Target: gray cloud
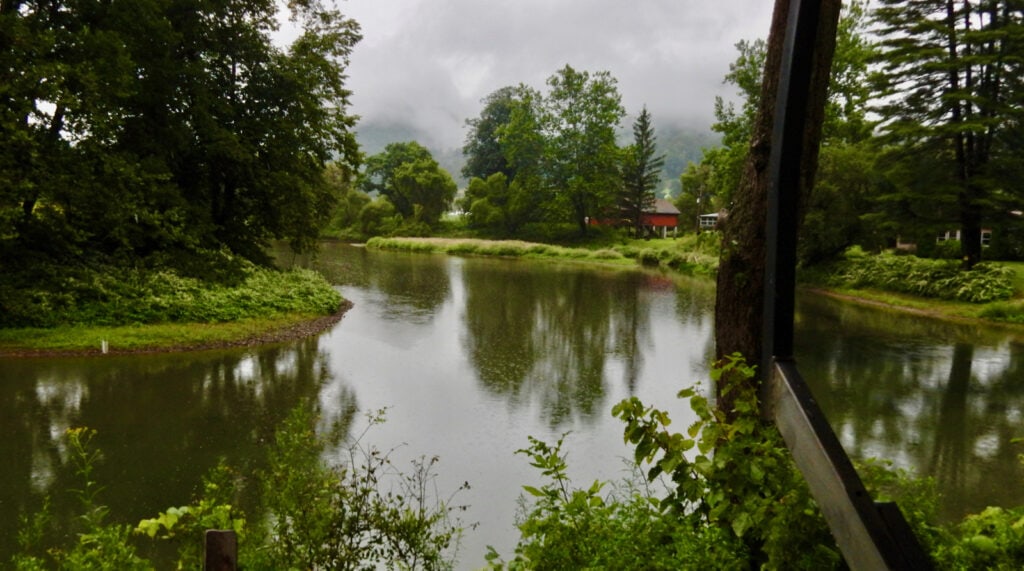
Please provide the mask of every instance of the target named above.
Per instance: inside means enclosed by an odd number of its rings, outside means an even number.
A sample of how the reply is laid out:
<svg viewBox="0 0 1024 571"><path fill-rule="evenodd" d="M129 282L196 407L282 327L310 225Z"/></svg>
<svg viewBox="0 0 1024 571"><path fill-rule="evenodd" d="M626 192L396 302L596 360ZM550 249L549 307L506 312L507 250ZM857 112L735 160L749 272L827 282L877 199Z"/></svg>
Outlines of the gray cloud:
<svg viewBox="0 0 1024 571"><path fill-rule="evenodd" d="M627 111L635 114L646 103L657 121L674 121L702 127L711 123L714 95L730 96L731 92L721 81L735 55L736 41L766 36L773 4L766 0L636 0L629 2L621 0L349 0L338 5L341 11L361 23L365 40L355 47L349 72L349 86L354 90L353 109L367 123L409 123L434 138L424 142L445 147L459 146L464 136L464 120L479 115L481 98L503 86L523 83L543 89L545 79L567 63L580 70L609 71L617 80Z"/></svg>

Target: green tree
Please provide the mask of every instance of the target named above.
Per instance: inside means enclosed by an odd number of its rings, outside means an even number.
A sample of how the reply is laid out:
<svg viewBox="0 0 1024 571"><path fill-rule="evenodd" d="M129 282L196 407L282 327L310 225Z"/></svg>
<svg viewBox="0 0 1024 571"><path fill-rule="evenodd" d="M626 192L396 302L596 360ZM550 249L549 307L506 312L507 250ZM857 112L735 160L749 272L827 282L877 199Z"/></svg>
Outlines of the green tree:
<svg viewBox="0 0 1024 571"><path fill-rule="evenodd" d="M585 71L580 72L567 65L546 81L551 90L544 100L544 115L543 126L546 143L545 174L561 209L579 226L581 234L586 234L588 218L607 211L620 184L618 168L619 149L616 144L615 131L625 113L616 85L617 81L606 71L591 74Z"/></svg>
<svg viewBox="0 0 1024 571"><path fill-rule="evenodd" d="M513 235L527 222L533 219L537 206L538 194L516 181L509 182L504 173L496 172L486 179L472 178L461 202L462 209L468 213L471 227L484 228L498 231L506 235Z"/></svg>
<svg viewBox="0 0 1024 571"><path fill-rule="evenodd" d="M517 87L507 86L495 91L482 100L484 106L479 117L467 120L466 124L469 129L462 150L467 162L462 170L463 176L470 179L474 177L485 179L495 173L501 172L510 180L515 178L515 169L508 159L500 137L501 130L511 122L513 109L516 105L519 94Z"/></svg>
<svg viewBox="0 0 1024 571"><path fill-rule="evenodd" d="M742 40L735 45L739 53L725 77L724 82L736 86L742 101L739 109L731 102L727 103L720 97L715 98L714 110L715 122L712 126L712 130L721 134L723 151L714 154L716 178L710 180L713 185L710 190L712 194L719 197L723 207L731 205L733 193L739 184L741 174L751 141L752 130L760 94L760 88L767 48L764 40L759 39L752 42Z"/></svg>
<svg viewBox="0 0 1024 571"><path fill-rule="evenodd" d="M622 175L623 185L620 200L620 208L626 217L632 221L635 232L638 236L642 229L642 216L644 212L652 209L655 202L655 189L660 181L661 171L664 164L664 155L657 155L656 140L650 114L645 105L633 125L634 141L632 145L626 148L623 157Z"/></svg>
<svg viewBox="0 0 1024 571"><path fill-rule="evenodd" d="M680 175L680 183L681 191L674 201L675 206L679 209L682 228L692 227L695 231L699 231L699 215L711 212L715 209L714 178L716 170L715 161L711 158L717 154L723 154L727 152L722 148L706 150L703 160L699 163L690 162L685 172Z"/></svg>
<svg viewBox="0 0 1024 571"><path fill-rule="evenodd" d="M397 213L407 220L435 225L443 214L452 204L457 188L450 175L439 166L427 149L415 142L389 143L383 152L368 158L361 184L362 189L368 193L378 193L392 203Z"/></svg>
<svg viewBox="0 0 1024 571"><path fill-rule="evenodd" d="M890 170L895 176L898 192L914 196L929 196L954 207L946 210L955 217L961 231L961 251L964 267L970 268L981 259L981 227L994 211L1011 209L999 205L1004 199L1014 204L1019 197L1013 180L1002 180L994 166L1012 155L1017 149L1006 143L1020 132L1023 116L1021 80L1024 76L1024 44L1020 39L1023 31L1024 11L1018 3L1005 0L929 0L923 1L881 0L873 15L880 41L879 105L876 109L882 119L880 126L888 146Z"/></svg>
<svg viewBox="0 0 1024 571"><path fill-rule="evenodd" d="M296 250L310 249L330 210L333 196L323 178L323 167L332 157L349 164L358 160L344 79L350 50L360 38L358 24L317 1L290 2L293 19L303 31L286 50L274 46L269 35L277 27L277 4L271 0L187 4L149 0L127 3L100 3L77 0L26 1L8 0L0 3L0 100L0 146L10 150L0 162L0 233L11 250L48 253L56 257L140 258L163 252L196 253L225 246L254 259L263 257L263 247L272 239L287 239Z"/></svg>

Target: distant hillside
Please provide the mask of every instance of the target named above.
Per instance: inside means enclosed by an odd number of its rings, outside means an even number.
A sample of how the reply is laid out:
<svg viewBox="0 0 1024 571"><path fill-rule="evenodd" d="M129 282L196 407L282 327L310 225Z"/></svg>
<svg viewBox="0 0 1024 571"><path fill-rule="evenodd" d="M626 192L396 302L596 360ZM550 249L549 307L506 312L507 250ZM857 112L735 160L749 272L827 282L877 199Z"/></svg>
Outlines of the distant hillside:
<svg viewBox="0 0 1024 571"><path fill-rule="evenodd" d="M720 143L720 135L708 130L700 130L671 124L665 125L655 124L655 134L658 153L665 155L662 179L673 197L681 191L679 178L690 162L699 163L703 154L703 149L717 147Z"/></svg>
<svg viewBox="0 0 1024 571"><path fill-rule="evenodd" d="M357 139L363 152L368 156L382 152L388 143L416 141L428 148L436 161L453 177L461 189L469 183L461 175L465 160L460 147L439 148L431 144L433 137L411 125L394 123L360 123L357 127ZM674 197L680 191L679 177L685 170L689 162L700 162L704 148L720 145L720 136L710 131L695 129L672 124L662 125L655 124L658 152L665 155L662 190L667 188ZM632 142L631 119L627 119L619 135L619 144L626 145Z"/></svg>

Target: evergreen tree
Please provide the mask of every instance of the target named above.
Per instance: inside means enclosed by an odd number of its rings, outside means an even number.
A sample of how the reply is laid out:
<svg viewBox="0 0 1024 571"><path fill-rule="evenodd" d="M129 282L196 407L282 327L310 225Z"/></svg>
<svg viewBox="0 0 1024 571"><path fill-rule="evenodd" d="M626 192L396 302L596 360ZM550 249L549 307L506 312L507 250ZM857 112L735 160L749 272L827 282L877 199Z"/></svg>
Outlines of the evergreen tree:
<svg viewBox="0 0 1024 571"><path fill-rule="evenodd" d="M655 190L660 180L661 170L664 164L664 155L656 155L656 140L650 114L645 105L633 125L634 143L625 149L623 160L623 185L620 200L620 209L625 217L632 222L636 235L639 235L642 229L642 214L652 209L655 203Z"/></svg>
<svg viewBox="0 0 1024 571"><path fill-rule="evenodd" d="M999 205L1006 199L1017 209L1020 196L1016 181L1002 178L998 166L1014 154L1015 146L1009 142L1018 136L1024 116L1021 83L1024 79L1024 7L1011 0L882 0L874 15L881 44L879 87L881 104L877 109L889 149L887 160L899 193L915 203L926 201L937 204L935 211L953 216L961 229L961 250L964 266L970 268L981 259L981 227L995 213L1012 207Z"/></svg>

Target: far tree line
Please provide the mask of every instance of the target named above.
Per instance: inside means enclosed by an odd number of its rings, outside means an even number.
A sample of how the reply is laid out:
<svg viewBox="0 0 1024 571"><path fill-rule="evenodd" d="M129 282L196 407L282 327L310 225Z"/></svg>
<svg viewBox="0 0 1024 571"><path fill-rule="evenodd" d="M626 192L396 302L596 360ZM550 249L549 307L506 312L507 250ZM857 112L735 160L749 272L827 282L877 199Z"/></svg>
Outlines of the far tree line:
<svg viewBox="0 0 1024 571"><path fill-rule="evenodd" d="M480 115L467 121L463 194L425 148L415 142L393 143L378 155L363 157L357 148L345 77L349 54L360 37L359 24L315 1L288 4L303 32L288 48L275 47L270 39L280 6L270 0L228 5L201 1L186 11L176 2L115 3L0 1L0 251L5 267L33 268L40 261L188 266L181 261L224 250L260 261L270 241L283 240L299 251L312 248L324 230L343 236L438 233L446 212L461 211L471 232L494 237L525 237L542 225L566 225L585 235L595 219L639 231L640 215L655 200L663 164L678 164L658 151L651 113L638 110L629 145L616 140L626 112L612 74L562 67L540 88L523 84L500 88L483 99ZM913 243L920 253L961 258L968 268L983 257L1024 258L1022 166L1024 91L1024 9L1007 0L881 0L847 3L840 26L816 184L803 213L801 255L807 264L830 257L854 243L873 249ZM764 65L764 42L743 41L725 79L740 92L740 103L713 102L720 145L708 149L680 175L681 193L674 197L683 229L695 225L699 213L728 212L751 143L751 127Z"/></svg>
<svg viewBox="0 0 1024 571"><path fill-rule="evenodd" d="M499 89L484 99L481 116L467 121L468 131L464 151L467 161L462 174L470 181L462 196L456 200L456 185L421 144L410 142L388 144L382 153L367 158L364 170L356 178L357 191L346 193L337 225L356 229L364 235L382 232L421 234L434 232L443 214L454 207L465 214L469 228L492 236L514 237L529 223L570 223L586 236L591 220L612 221L640 233L641 213L653 205L664 158L657 153L651 114L643 107L633 127L634 143L621 148L616 141L618 128L625 114L615 78L606 72L589 73L567 65L548 78L546 93L524 84Z"/></svg>
<svg viewBox="0 0 1024 571"><path fill-rule="evenodd" d="M913 247L922 255L960 258L968 268L983 258L1024 258L1024 186L1019 182L1024 129L1021 81L1024 75L1023 9L1007 1L970 2L885 0L870 8L865 1L845 4L839 29L815 188L802 213L801 256L805 264L831 258L855 243L870 249ZM447 192L427 195L451 197L445 207L464 211L469 227L494 236L517 237L532 223L572 223L585 235L588 219L611 220L638 230L640 213L654 202L664 157L658 153L652 119L645 107L636 119L632 144L618 147L615 134L625 114L613 77L607 72L590 73L567 66L548 79L546 93L526 85L504 87L485 97L480 115L467 121L464 175L470 182L457 203L453 184ZM764 65L764 40L738 42L738 56L724 78L740 92L739 105L716 98L714 131L721 135L721 145L704 149L702 161L690 163L680 177L682 192L674 197L683 229L696 229L700 213L728 213L748 150ZM389 199L404 193L381 187L376 161L389 162L415 145L421 155L428 154L421 146L405 142L385 149L384 158L371 157L359 188ZM421 215L414 219L432 226L438 218ZM394 212L408 217L399 197Z"/></svg>

